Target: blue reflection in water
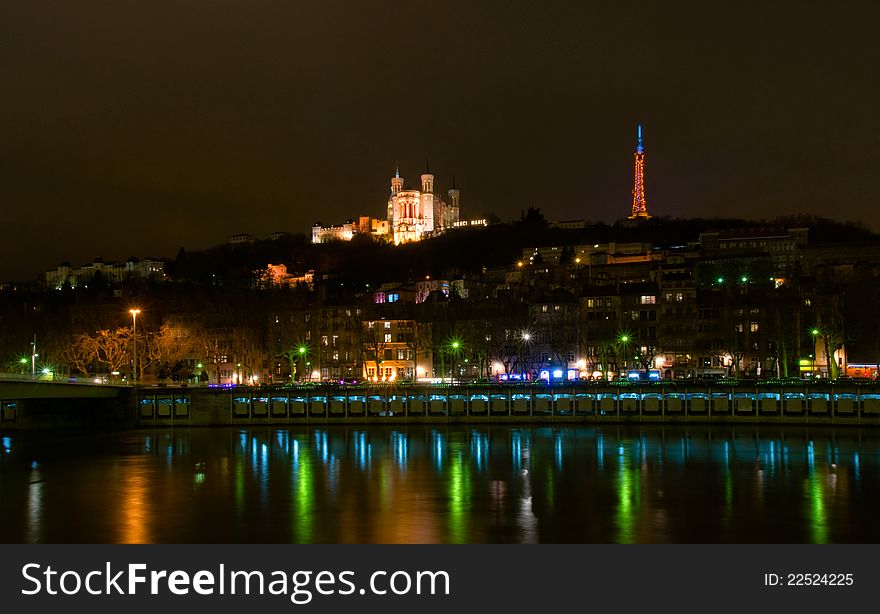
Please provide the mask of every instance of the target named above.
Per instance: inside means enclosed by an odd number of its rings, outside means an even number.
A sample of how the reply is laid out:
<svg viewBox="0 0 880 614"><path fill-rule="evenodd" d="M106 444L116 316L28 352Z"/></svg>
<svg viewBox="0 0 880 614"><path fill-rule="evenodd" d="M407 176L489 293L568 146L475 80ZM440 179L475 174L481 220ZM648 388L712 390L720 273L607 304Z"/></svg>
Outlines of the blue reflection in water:
<svg viewBox="0 0 880 614"><path fill-rule="evenodd" d="M815 465L815 457L814 444L812 440L808 442L807 449L807 454L808 468L813 469Z"/></svg>
<svg viewBox="0 0 880 614"><path fill-rule="evenodd" d="M363 472L367 466L368 452L367 435L365 431L354 431L353 436L354 453L359 469Z"/></svg>
<svg viewBox="0 0 880 614"><path fill-rule="evenodd" d="M471 457L477 469L482 470L485 466L488 455L488 437L486 434L476 431L471 431L471 442L470 440Z"/></svg>
<svg viewBox="0 0 880 614"><path fill-rule="evenodd" d="M856 450L853 454L854 477L857 482L859 482L861 478L860 471L859 453Z"/></svg>
<svg viewBox="0 0 880 614"><path fill-rule="evenodd" d="M146 453L150 453L152 450L152 439L150 435L146 435L144 439L144 448Z"/></svg>
<svg viewBox="0 0 880 614"><path fill-rule="evenodd" d="M436 472L442 472L446 453L445 435L438 431L432 431L432 453L435 465Z"/></svg>
<svg viewBox="0 0 880 614"><path fill-rule="evenodd" d="M294 438L291 442L291 451L290 453L293 470L295 473L299 471L300 451L300 444L298 440Z"/></svg>
<svg viewBox="0 0 880 614"><path fill-rule="evenodd" d="M286 455L289 451L289 432L280 430L276 432L276 438L280 449L284 451Z"/></svg>
<svg viewBox="0 0 880 614"><path fill-rule="evenodd" d="M511 450L512 470L518 474L522 469L522 436L520 431L512 431L511 436Z"/></svg>
<svg viewBox="0 0 880 614"><path fill-rule="evenodd" d="M392 454L397 465L402 468L405 468L408 458L408 441L405 433L397 432L396 431L391 433Z"/></svg>
<svg viewBox="0 0 880 614"><path fill-rule="evenodd" d="M561 470L562 466L563 453L562 442L562 437L561 433L557 432L554 437L554 454L555 466L557 470Z"/></svg>
<svg viewBox="0 0 880 614"><path fill-rule="evenodd" d="M602 469L604 466L604 438L602 433L598 433L596 438L597 454L597 463L599 468Z"/></svg>
<svg viewBox="0 0 880 614"><path fill-rule="evenodd" d="M2 444L3 448L6 453L11 453L12 441L10 437L3 437L2 440Z"/></svg>
<svg viewBox="0 0 880 614"><path fill-rule="evenodd" d="M327 432L322 430L315 430L315 446L321 459L321 462L326 465L329 460L329 447L328 443Z"/></svg>

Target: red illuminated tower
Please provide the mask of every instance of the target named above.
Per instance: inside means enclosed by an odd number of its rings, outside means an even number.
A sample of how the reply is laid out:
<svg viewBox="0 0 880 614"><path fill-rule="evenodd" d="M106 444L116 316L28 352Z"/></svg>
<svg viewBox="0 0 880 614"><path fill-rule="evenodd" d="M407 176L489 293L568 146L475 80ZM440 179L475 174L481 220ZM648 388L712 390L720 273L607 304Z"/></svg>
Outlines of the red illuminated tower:
<svg viewBox="0 0 880 614"><path fill-rule="evenodd" d="M637 135L638 137L637 147L635 153L635 169L633 193L632 214L628 217L631 219L648 219L652 217L648 212L645 196L644 185L644 161L645 157L642 139L641 125L639 123Z"/></svg>

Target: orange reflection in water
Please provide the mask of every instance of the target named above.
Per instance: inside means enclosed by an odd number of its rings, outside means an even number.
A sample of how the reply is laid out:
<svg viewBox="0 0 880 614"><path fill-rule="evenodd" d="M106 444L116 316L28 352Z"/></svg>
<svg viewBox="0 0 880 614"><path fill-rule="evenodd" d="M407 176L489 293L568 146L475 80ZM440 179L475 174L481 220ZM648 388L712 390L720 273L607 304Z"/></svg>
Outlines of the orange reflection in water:
<svg viewBox="0 0 880 614"><path fill-rule="evenodd" d="M120 459L119 463L120 477L118 484L119 513L117 525L119 530L118 543L138 544L154 542L151 526L151 518L150 483L155 477L150 469L150 456L136 456Z"/></svg>

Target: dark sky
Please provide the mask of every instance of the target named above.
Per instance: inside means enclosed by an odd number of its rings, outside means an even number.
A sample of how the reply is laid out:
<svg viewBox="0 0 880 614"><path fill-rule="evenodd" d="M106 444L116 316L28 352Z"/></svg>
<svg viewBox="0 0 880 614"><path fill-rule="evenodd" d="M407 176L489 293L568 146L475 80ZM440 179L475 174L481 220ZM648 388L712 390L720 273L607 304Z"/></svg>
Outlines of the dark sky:
<svg viewBox="0 0 880 614"><path fill-rule="evenodd" d="M29 0L3 3L0 14L0 204L3 208L0 279L29 278L63 260L123 259L131 255L174 255L181 244L193 250L219 243L233 232L307 231L314 221L338 222L361 213L382 214L396 159L408 184L416 185L426 155L444 193L455 173L465 218L492 212L507 220L529 205L540 207L550 219L616 219L629 211L635 124L644 123L648 206L657 215L766 217L797 212L861 219L876 229L878 162L878 3L833 1L593 2L564 0Z"/></svg>

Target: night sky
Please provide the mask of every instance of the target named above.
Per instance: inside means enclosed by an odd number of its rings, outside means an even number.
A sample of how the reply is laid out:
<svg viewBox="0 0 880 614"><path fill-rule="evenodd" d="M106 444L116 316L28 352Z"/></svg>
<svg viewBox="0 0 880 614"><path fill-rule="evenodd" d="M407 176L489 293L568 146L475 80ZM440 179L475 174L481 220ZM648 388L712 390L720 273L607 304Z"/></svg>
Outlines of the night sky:
<svg viewBox="0 0 880 614"><path fill-rule="evenodd" d="M628 213L636 123L644 123L648 206L653 215L764 217L800 212L862 220L880 231L877 219L879 54L876 49L879 4L834 1L620 2L488 0L30 0L4 3L0 13L0 191L4 239L0 244L0 279L28 278L67 259L77 266L99 255L110 261L134 255L173 256L181 245L193 250L220 243L237 231L264 237L276 230L306 232L315 220L337 223L360 214L382 215L396 159L408 185L416 186L426 156L444 194L454 173L462 195L462 218L492 213L509 220L529 206L540 207L550 219L614 220Z"/></svg>

